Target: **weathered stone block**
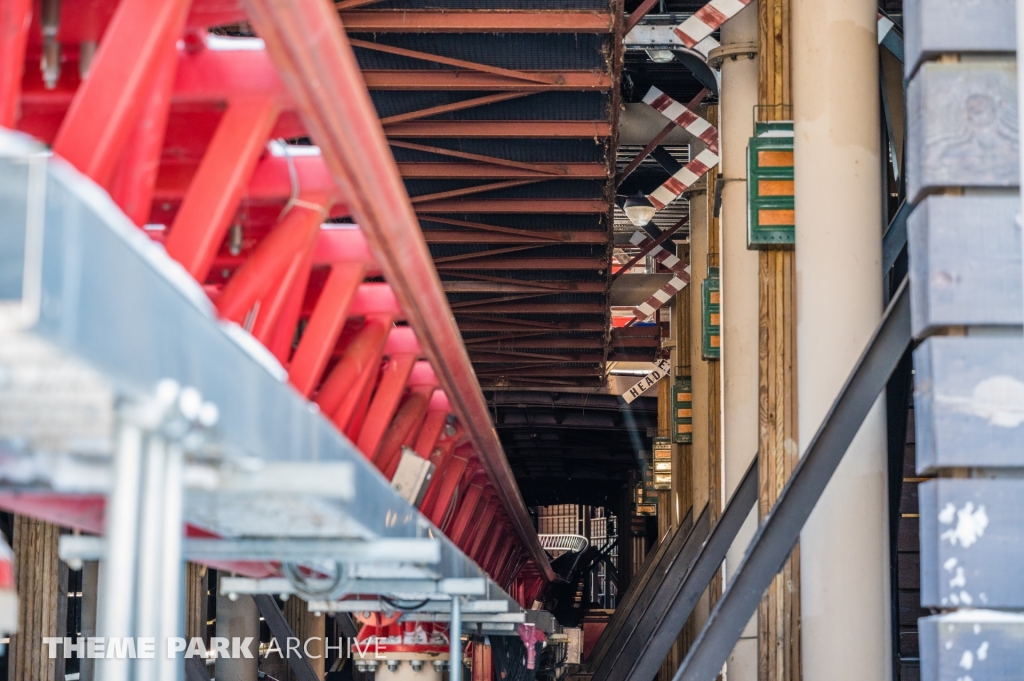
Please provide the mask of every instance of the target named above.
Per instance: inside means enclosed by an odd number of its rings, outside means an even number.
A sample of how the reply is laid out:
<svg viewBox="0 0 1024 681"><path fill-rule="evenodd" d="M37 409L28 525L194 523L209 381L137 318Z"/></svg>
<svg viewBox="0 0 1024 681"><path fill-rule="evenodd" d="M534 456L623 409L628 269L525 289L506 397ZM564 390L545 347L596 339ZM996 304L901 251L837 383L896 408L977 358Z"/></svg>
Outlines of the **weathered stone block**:
<svg viewBox="0 0 1024 681"><path fill-rule="evenodd" d="M912 328L916 338L939 327L957 325L1020 325L1024 320L1024 281L1021 267L1022 253L1020 228L1015 224L1020 202L1016 196L930 196L915 208L907 223L912 303Z"/></svg>
<svg viewBox="0 0 1024 681"><path fill-rule="evenodd" d="M1019 337L930 337L914 351L915 389L914 395L917 469L919 473L931 473L937 468L960 467L1024 467L1024 340Z"/></svg>
<svg viewBox="0 0 1024 681"><path fill-rule="evenodd" d="M905 76L910 77L922 62L945 53L1011 53L1016 50L1015 19L1015 6L1013 0L905 0L903 28L905 51Z"/></svg>
<svg viewBox="0 0 1024 681"><path fill-rule="evenodd" d="M1021 577L1024 562L1024 480L1018 479L942 479L921 483L919 490L921 569L921 602L923 606L947 609L957 607L1024 609L1024 581Z"/></svg>
<svg viewBox="0 0 1024 681"><path fill-rule="evenodd" d="M988 59L959 63L925 63L908 85L907 97L908 130L906 164L909 200L916 204L928 193L947 187L1016 187L1018 183L1018 150L1016 72L1014 59Z"/></svg>

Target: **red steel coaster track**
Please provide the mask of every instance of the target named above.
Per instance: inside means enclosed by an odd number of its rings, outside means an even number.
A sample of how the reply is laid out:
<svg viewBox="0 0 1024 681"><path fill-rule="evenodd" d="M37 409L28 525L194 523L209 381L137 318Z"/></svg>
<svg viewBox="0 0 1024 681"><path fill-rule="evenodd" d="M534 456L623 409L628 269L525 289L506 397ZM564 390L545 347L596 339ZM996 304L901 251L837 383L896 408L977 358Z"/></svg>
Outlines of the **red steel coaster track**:
<svg viewBox="0 0 1024 681"><path fill-rule="evenodd" d="M509 468L419 226L347 38L332 4L320 0L86 0L0 0L0 124L35 136L109 192L115 203L203 285L223 318L240 323L286 366L291 384L319 407L384 475L392 478L405 445L438 467L419 510L523 605L529 604L553 575ZM76 513L67 505L19 507L16 500L5 499L4 506L90 531L100 531L97 513ZM213 36L209 28L248 22L260 39ZM320 148L298 147L273 140L308 138ZM323 224L326 218L350 217L353 224Z"/></svg>

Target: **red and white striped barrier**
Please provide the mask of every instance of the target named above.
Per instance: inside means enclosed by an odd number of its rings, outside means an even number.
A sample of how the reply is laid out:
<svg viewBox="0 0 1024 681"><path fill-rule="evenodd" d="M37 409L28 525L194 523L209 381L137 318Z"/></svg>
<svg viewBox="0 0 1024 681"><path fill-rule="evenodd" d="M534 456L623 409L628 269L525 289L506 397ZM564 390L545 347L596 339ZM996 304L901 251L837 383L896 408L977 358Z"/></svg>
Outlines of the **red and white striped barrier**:
<svg viewBox="0 0 1024 681"><path fill-rule="evenodd" d="M674 29L674 32L687 47L692 48L698 43L709 36L729 19L737 14L750 3L750 0L712 0Z"/></svg>
<svg viewBox="0 0 1024 681"><path fill-rule="evenodd" d="M719 162L718 148L719 138L718 130L707 121L653 86L647 94L643 101L706 143L707 147L688 163L649 195L648 198L656 210L661 210L684 192Z"/></svg>
<svg viewBox="0 0 1024 681"><path fill-rule="evenodd" d="M665 94L656 87L651 87L642 101L668 118L695 137L701 139L712 152L718 153L719 138L717 129L707 121L684 105Z"/></svg>
<svg viewBox="0 0 1024 681"><path fill-rule="evenodd" d="M638 322L651 318L655 311L672 299L675 295L690 283L690 266L683 264L681 260L660 245L655 245L650 252L653 257L668 268L673 271L674 275L670 281L657 291L645 302L634 308L633 313ZM641 232L637 231L630 239L631 243L642 248L646 247L652 240Z"/></svg>

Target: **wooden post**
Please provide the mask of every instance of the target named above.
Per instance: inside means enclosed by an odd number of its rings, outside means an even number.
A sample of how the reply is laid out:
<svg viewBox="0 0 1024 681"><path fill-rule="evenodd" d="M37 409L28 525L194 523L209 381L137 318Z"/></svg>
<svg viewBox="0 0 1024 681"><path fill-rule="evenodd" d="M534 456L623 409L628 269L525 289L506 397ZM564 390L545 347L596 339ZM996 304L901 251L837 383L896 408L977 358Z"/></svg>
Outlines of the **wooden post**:
<svg viewBox="0 0 1024 681"><path fill-rule="evenodd" d="M707 394L708 438L708 489L712 528L721 516L723 504L722 456L721 383L721 364L717 361L709 361L708 366ZM717 177L709 172L708 177L707 241L707 254L706 267L720 267L720 222L715 212ZM721 573L719 570L709 584L710 601L709 605L713 606L721 595L723 586ZM719 106L707 106L706 120L713 125L719 126Z"/></svg>
<svg viewBox="0 0 1024 681"><path fill-rule="evenodd" d="M49 659L47 646L42 645L43 637L66 637L68 568L58 557L58 543L61 530L58 526L26 516L17 515L14 520L13 545L19 606L18 633L11 636L8 656L8 681L64 681L63 651L59 648L56 659Z"/></svg>
<svg viewBox="0 0 1024 681"><path fill-rule="evenodd" d="M323 641L325 634L325 617L309 611L307 602L297 597L292 597L285 602L282 609L286 620L297 638L304 644L307 639L314 638L318 641L309 644L308 650L310 657L309 662L318 678L324 678L324 650ZM298 681L289 667L287 674L282 681ZM311 656L320 656L315 659Z"/></svg>
<svg viewBox="0 0 1024 681"><path fill-rule="evenodd" d="M759 251L759 517L763 519L775 502L799 459L797 425L795 251L774 249ZM759 607L758 681L797 681L801 678L800 645L800 586L798 545L783 569L774 579ZM790 38L790 0L759 0L759 117L759 121L791 119Z"/></svg>

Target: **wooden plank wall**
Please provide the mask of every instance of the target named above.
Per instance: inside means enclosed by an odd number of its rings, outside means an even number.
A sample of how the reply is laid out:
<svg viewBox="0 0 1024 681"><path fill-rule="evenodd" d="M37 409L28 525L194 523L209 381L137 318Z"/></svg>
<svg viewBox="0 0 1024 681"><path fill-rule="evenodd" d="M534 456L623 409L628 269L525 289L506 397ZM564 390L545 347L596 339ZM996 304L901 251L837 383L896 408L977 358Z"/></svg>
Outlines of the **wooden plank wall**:
<svg viewBox="0 0 1024 681"><path fill-rule="evenodd" d="M768 249L759 251L759 515L762 519L768 513L791 474L799 456L797 430L795 251L791 249ZM798 545L783 569L772 582L759 606L759 681L796 681L801 678L800 647L800 585ZM762 0L759 4L759 94L758 121L791 120L790 0Z"/></svg>
<svg viewBox="0 0 1024 681"><path fill-rule="evenodd" d="M49 658L46 646L42 645L43 637L67 636L68 568L58 557L58 546L61 528L50 523L18 514L14 519L13 546L19 607L18 633L11 636L8 661L8 681L64 681L64 660L61 653L54 659Z"/></svg>

